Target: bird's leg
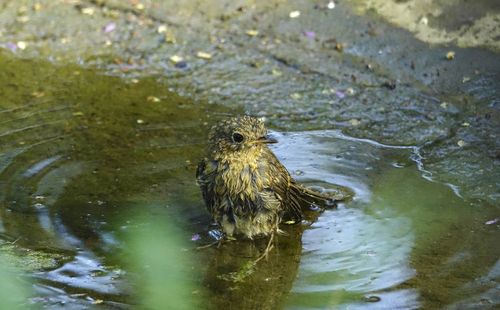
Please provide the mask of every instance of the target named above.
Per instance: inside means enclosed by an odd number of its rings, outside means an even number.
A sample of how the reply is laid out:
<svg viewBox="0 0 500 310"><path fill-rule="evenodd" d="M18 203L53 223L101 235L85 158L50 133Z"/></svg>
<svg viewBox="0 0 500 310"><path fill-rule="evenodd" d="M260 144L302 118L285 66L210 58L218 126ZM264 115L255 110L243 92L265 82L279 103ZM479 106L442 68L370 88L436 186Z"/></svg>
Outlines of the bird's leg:
<svg viewBox="0 0 500 310"><path fill-rule="evenodd" d="M223 235L223 237L221 237L215 241L208 244L201 246L195 248L198 250L203 249L211 247L215 245L217 245L217 248L220 248L223 243L236 240L234 237L226 235Z"/></svg>
<svg viewBox="0 0 500 310"><path fill-rule="evenodd" d="M254 264L255 264L261 260L265 258L267 259L268 255L272 249L274 247L272 243L274 239L275 232L273 231L270 236L269 240L266 247L264 251L254 262Z"/></svg>
<svg viewBox="0 0 500 310"><path fill-rule="evenodd" d="M217 245L217 247L220 247L221 242L222 244L222 238L221 240L217 240L211 243L201 246L196 247L196 250L199 250L211 247L215 245Z"/></svg>

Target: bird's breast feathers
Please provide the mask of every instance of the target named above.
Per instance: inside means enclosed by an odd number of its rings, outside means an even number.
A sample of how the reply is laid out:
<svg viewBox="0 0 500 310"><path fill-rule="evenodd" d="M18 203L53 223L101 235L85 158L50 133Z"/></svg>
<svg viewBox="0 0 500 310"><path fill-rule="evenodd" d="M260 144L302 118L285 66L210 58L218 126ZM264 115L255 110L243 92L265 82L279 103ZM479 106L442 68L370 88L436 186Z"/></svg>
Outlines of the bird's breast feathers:
<svg viewBox="0 0 500 310"><path fill-rule="evenodd" d="M266 179L266 175L259 165L258 161L245 161L233 160L230 161L219 163L218 171L217 175L219 179L215 181L220 184L219 188L224 188L230 196L245 196L251 199L256 195L263 190Z"/></svg>

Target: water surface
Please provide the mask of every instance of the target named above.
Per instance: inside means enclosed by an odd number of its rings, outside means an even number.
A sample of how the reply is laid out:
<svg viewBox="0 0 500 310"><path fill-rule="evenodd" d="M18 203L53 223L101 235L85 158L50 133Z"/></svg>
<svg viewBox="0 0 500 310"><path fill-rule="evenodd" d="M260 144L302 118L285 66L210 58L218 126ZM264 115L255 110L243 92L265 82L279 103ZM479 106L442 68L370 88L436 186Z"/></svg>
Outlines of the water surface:
<svg viewBox="0 0 500 310"><path fill-rule="evenodd" d="M125 308L137 304L127 268L120 256L127 244L122 234L146 223L129 215L139 210L164 220L165 225L181 228L179 237L193 258L194 294L202 299L207 308L283 308L292 309L319 308L416 308L459 307L464 304L493 308L499 304L498 283L499 269L498 224L486 225L498 216L497 207L485 203L472 205L458 196L453 185L435 182L425 168L426 164L417 147L383 145L371 140L354 139L334 130L276 133L280 142L273 149L295 178L308 185L327 190L341 184L356 193L353 200L321 213L312 210L304 223L283 227L287 235L279 236L268 260L247 268L265 246L265 240L232 242L197 252L193 248L211 241L208 231L213 230L194 179L195 166L203 151L207 129L217 120L244 112L202 102L194 102L167 91L168 87L152 78L126 81L76 67L57 67L43 62L15 59L0 54L0 176L0 231L2 240L24 249L53 256L53 265L25 271L34 281L35 292L31 302L52 308L73 307ZM190 241L194 234L200 234L200 240Z"/></svg>

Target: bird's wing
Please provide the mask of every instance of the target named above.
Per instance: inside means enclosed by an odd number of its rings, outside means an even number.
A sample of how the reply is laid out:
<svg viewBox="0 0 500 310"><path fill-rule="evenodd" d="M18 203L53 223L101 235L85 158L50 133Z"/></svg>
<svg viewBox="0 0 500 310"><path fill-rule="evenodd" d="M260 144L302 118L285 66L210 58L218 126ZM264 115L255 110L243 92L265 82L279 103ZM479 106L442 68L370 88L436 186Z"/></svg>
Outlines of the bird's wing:
<svg viewBox="0 0 500 310"><path fill-rule="evenodd" d="M327 196L321 193L309 189L295 181L290 175L287 170L269 149L269 157L274 164L270 165L269 169L272 188L277 194L281 198L284 210L295 220L299 220L302 219L303 211L301 210L308 209L312 204L316 204L321 207L328 207L335 206L336 198Z"/></svg>
<svg viewBox="0 0 500 310"><path fill-rule="evenodd" d="M268 160L267 179L266 185L267 189L275 193L276 198L280 201L281 205L286 217L290 217L294 220L299 221L302 219L302 212L300 199L290 190L295 182L290 175L287 170L279 161L271 151L269 150L266 156Z"/></svg>
<svg viewBox="0 0 500 310"><path fill-rule="evenodd" d="M201 190L203 198L205 202L206 206L211 214L214 207L215 201L214 199L215 195L214 187L215 183L216 165L209 159L205 158L199 162L197 170L196 175L197 182Z"/></svg>

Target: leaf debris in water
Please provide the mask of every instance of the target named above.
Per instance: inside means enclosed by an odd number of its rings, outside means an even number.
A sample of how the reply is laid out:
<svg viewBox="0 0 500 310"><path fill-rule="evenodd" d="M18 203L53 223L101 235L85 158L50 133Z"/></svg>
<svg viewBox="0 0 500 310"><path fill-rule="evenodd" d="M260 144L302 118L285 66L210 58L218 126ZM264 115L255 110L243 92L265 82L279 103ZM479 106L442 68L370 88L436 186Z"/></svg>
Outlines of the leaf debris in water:
<svg viewBox="0 0 500 310"><path fill-rule="evenodd" d="M148 96L147 99L148 102L159 102L161 101L158 97L152 96Z"/></svg>

